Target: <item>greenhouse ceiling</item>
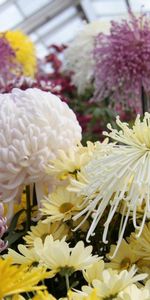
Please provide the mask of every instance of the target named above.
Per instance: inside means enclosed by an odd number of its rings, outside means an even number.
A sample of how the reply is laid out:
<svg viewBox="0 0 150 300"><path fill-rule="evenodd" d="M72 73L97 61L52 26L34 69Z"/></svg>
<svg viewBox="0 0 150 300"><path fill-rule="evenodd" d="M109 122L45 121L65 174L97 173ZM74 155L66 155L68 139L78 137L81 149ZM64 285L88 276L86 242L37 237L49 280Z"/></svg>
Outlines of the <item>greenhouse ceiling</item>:
<svg viewBox="0 0 150 300"><path fill-rule="evenodd" d="M66 43L72 39L77 31L83 26L84 22L89 22L93 20L100 19L102 22L102 26L106 26L109 21L113 19L118 19L127 16L129 10L131 10L135 13L139 13L141 11L150 11L150 1L146 0L41 0L0 0L0 30L5 31L11 29L19 29L28 34L36 45L39 57L46 54L47 48L50 44L55 43L59 44L62 43Z"/></svg>

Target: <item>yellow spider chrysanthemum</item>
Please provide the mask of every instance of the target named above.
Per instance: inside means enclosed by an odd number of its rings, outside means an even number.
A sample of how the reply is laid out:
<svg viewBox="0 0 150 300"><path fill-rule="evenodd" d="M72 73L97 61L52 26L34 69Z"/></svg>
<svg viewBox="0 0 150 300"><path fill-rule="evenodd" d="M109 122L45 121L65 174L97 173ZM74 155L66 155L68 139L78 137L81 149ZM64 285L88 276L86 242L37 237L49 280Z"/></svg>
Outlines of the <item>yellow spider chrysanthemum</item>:
<svg viewBox="0 0 150 300"><path fill-rule="evenodd" d="M19 266L13 265L11 259L0 259L0 299L3 299L4 297L25 292L38 290L45 289L45 286L37 286L38 282L42 280L48 276L48 273L47 273L41 269L37 268L33 268L31 271L26 265Z"/></svg>
<svg viewBox="0 0 150 300"><path fill-rule="evenodd" d="M46 291L38 291L36 295L32 298L29 299L31 300L56 300L56 298L54 297L45 290ZM26 300L26 298L22 297L24 296L18 295L14 295L12 299L13 300Z"/></svg>
<svg viewBox="0 0 150 300"><path fill-rule="evenodd" d="M8 31L6 32L5 33L5 37L8 41L11 47L12 47L16 54L16 57L18 61L22 66L23 68L23 72L25 76L34 77L34 76L36 72L36 68L37 64L35 47L30 38L20 31Z"/></svg>
<svg viewBox="0 0 150 300"><path fill-rule="evenodd" d="M41 291L37 292L37 293L33 298L32 300L56 300L56 298L54 297L46 291Z"/></svg>
<svg viewBox="0 0 150 300"><path fill-rule="evenodd" d="M17 295L13 295L11 299L12 300L26 300L22 295L16 294Z"/></svg>

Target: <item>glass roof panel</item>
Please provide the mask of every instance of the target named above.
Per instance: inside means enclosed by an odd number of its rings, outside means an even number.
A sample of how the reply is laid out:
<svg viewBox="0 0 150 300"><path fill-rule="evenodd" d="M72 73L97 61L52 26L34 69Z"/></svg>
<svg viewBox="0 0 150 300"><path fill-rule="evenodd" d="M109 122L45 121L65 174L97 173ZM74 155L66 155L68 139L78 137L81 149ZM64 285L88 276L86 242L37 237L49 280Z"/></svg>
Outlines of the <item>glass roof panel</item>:
<svg viewBox="0 0 150 300"><path fill-rule="evenodd" d="M0 0L0 5L6 2L8 0Z"/></svg>
<svg viewBox="0 0 150 300"><path fill-rule="evenodd" d="M52 2L54 0L41 0L43 1L39 0L18 0L17 3L21 10L25 16L28 16L39 10L39 9L48 3Z"/></svg>
<svg viewBox="0 0 150 300"><path fill-rule="evenodd" d="M30 33L30 37L35 44L39 38L39 37L35 32L31 34Z"/></svg>
<svg viewBox="0 0 150 300"><path fill-rule="evenodd" d="M10 4L12 5L7 6L2 9L1 8L0 17L0 31L4 31L8 30L19 23L23 20L23 16L22 16L17 8L14 4Z"/></svg>
<svg viewBox="0 0 150 300"><path fill-rule="evenodd" d="M133 0L130 0L132 10L136 12L145 11L150 11L150 1L148 0L135 0L137 1Z"/></svg>
<svg viewBox="0 0 150 300"><path fill-rule="evenodd" d="M83 18L88 16L86 9L90 11L90 7L94 8L93 13L93 18L102 20L102 22L107 23L111 20L119 20L124 17L128 17L127 10L127 1L131 5L132 11L137 13L141 11L150 11L150 0L77 0L13 0L0 0L0 31L10 30L14 28L23 28L24 32L29 33L32 40L37 46L38 55L41 56L45 54L47 46L53 43L66 43L73 39L74 36L83 23ZM54 13L50 19L42 14L39 19L40 9L47 5L51 5L51 1L53 4ZM60 7L62 7L61 13L60 11Z"/></svg>
<svg viewBox="0 0 150 300"><path fill-rule="evenodd" d="M76 18L72 18L72 20L64 25L63 25L57 30L50 34L49 34L43 39L46 45L49 46L51 44L55 43L57 44L66 43L71 40L79 29L83 25L83 21L78 17L74 17Z"/></svg>
<svg viewBox="0 0 150 300"><path fill-rule="evenodd" d="M95 10L95 13L99 16L106 16L110 15L115 16L113 15L123 14L127 13L127 8L124 0L92 0L93 5Z"/></svg>
<svg viewBox="0 0 150 300"><path fill-rule="evenodd" d="M65 10L57 16L53 18L53 19L46 23L37 30L37 32L40 36L43 35L44 35L51 30L55 29L55 27L58 27L64 23L68 18L73 17L76 13L77 15L77 11L75 7L71 7Z"/></svg>

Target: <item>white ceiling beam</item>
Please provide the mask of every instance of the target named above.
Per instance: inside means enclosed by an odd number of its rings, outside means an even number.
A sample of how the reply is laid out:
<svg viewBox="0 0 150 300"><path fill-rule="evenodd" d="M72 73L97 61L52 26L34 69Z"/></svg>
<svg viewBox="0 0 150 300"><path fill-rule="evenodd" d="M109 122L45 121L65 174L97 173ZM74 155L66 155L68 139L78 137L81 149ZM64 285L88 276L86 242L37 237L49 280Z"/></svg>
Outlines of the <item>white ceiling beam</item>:
<svg viewBox="0 0 150 300"><path fill-rule="evenodd" d="M80 2L80 0L56 0L53 2L51 2L43 7L38 11L32 15L28 17L22 22L16 25L13 29L19 29L28 34L32 33L34 31L42 25L46 23L54 17L60 13L64 10L71 6L75 6L79 4Z"/></svg>

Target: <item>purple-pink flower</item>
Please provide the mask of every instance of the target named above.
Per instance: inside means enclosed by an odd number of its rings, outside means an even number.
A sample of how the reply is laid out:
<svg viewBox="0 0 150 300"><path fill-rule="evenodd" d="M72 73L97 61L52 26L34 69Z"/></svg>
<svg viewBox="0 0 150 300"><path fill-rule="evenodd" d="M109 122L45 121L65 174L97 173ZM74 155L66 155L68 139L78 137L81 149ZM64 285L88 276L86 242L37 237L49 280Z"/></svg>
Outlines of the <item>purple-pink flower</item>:
<svg viewBox="0 0 150 300"><path fill-rule="evenodd" d="M9 81L14 80L14 79L22 74L22 66L17 61L15 52L11 47L8 42L5 38L4 34L3 36L0 37L0 87L4 87L7 83Z"/></svg>
<svg viewBox="0 0 150 300"><path fill-rule="evenodd" d="M2 238L7 229L7 221L6 217L3 217L4 213L4 208L2 203L0 203L0 253L4 250L5 250L8 244L8 243L3 240Z"/></svg>
<svg viewBox="0 0 150 300"><path fill-rule="evenodd" d="M95 65L95 89L94 100L100 101L108 97L115 106L121 103L127 108L129 106L133 108L139 113L141 110L141 104L142 88L148 96L150 92L150 20L144 14L138 18L131 16L130 21L124 20L120 23L112 21L111 24L110 34L106 35L101 33L96 37L94 53Z"/></svg>

